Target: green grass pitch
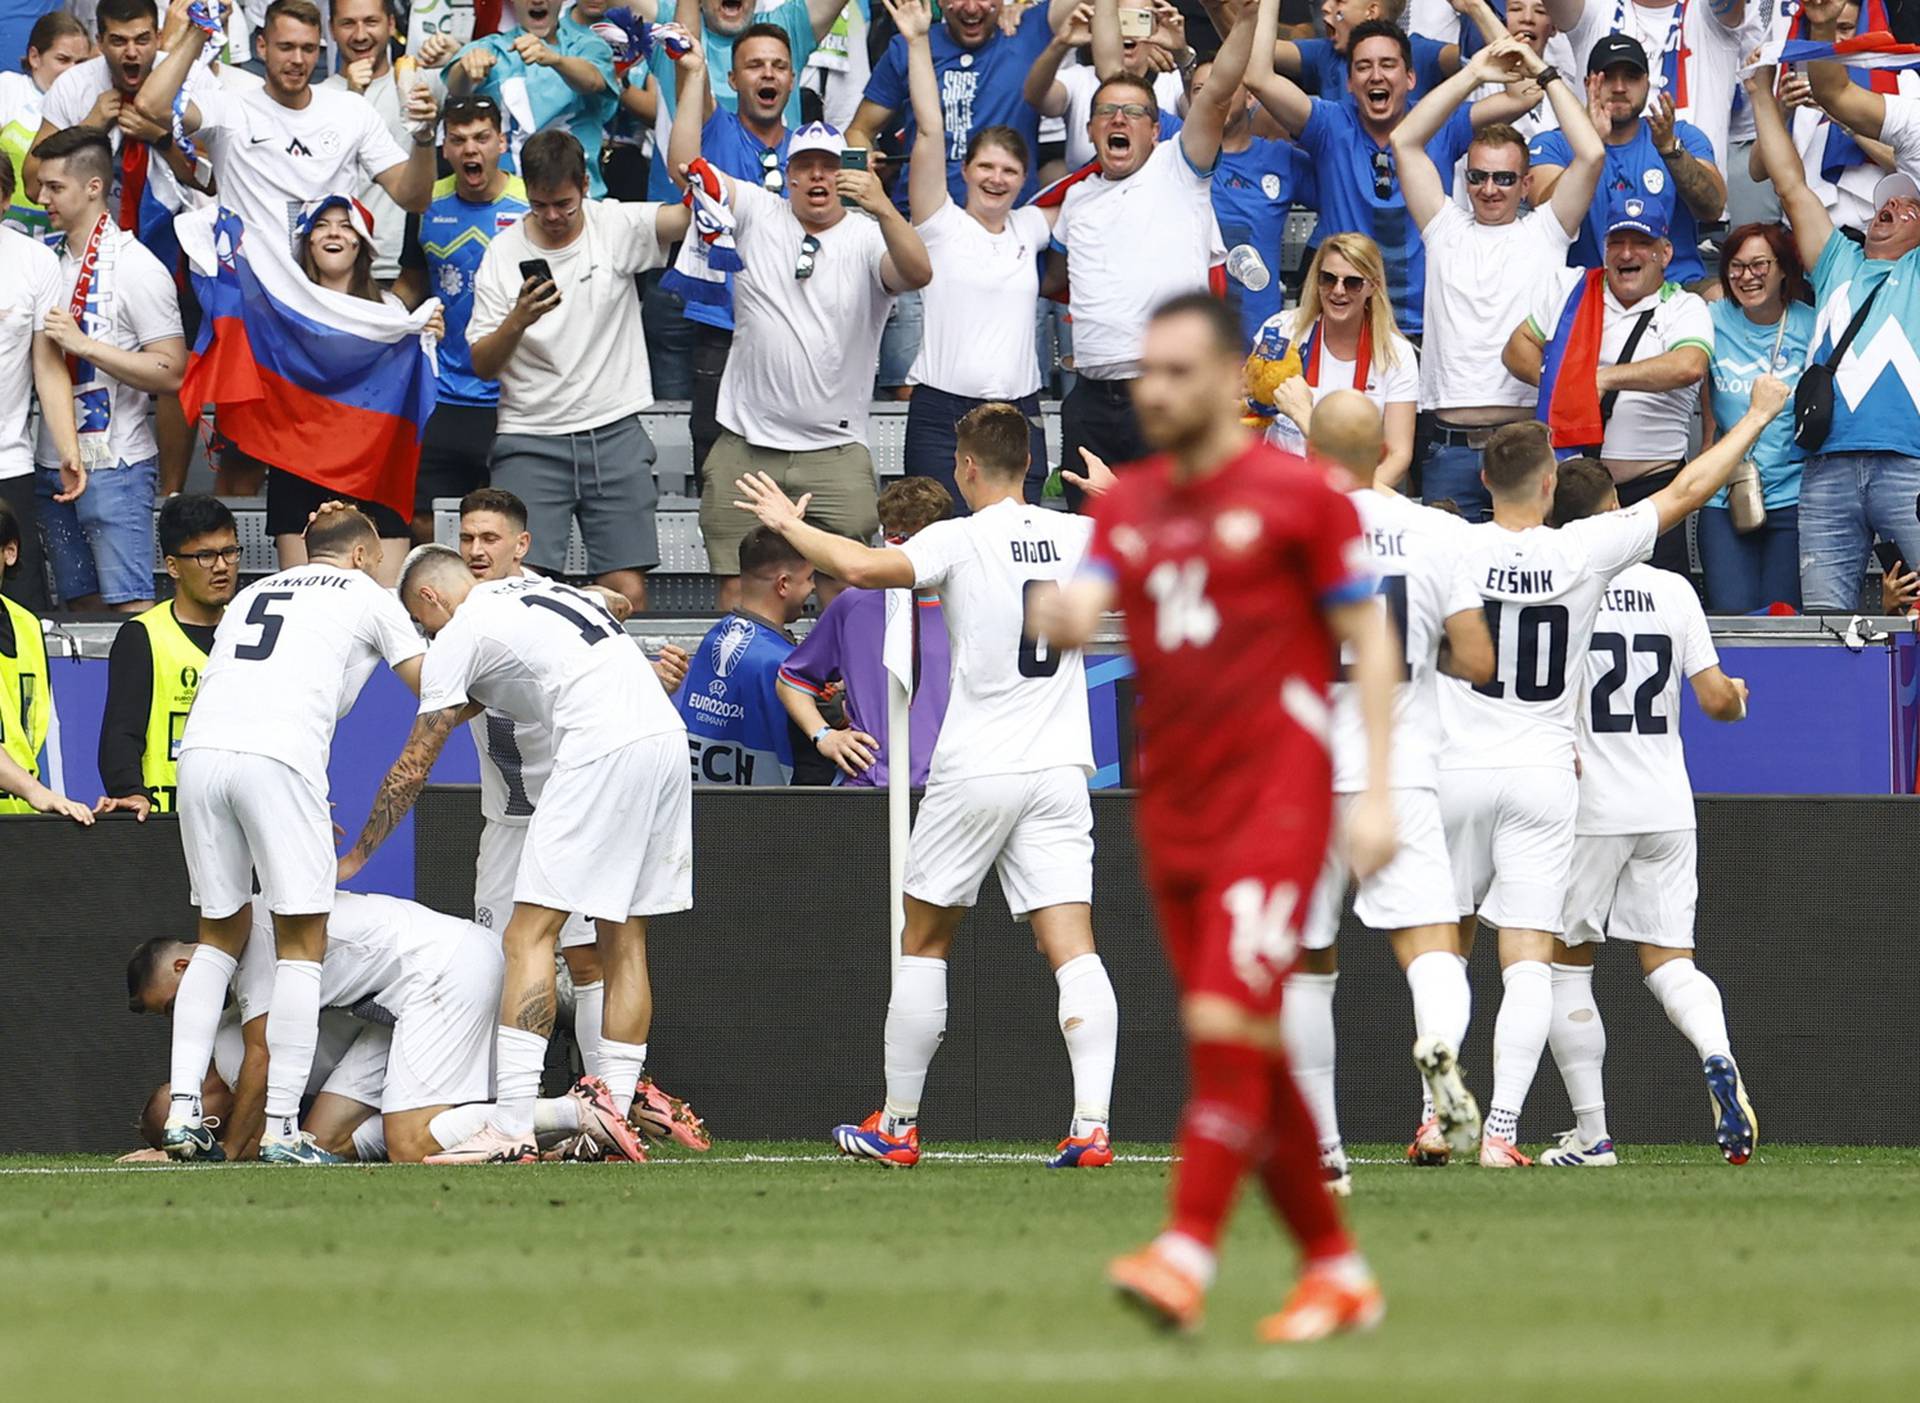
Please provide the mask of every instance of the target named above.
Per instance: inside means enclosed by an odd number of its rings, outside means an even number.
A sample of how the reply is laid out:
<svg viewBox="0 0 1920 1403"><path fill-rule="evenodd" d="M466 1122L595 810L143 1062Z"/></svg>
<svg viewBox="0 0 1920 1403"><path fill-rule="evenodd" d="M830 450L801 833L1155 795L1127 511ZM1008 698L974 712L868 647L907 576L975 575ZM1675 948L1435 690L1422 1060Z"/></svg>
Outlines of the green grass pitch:
<svg viewBox="0 0 1920 1403"><path fill-rule="evenodd" d="M1379 1333L1286 1351L1254 1344L1254 1323L1283 1299L1293 1260L1254 1192L1243 1195L1203 1333L1191 1340L1158 1336L1113 1301L1100 1282L1104 1262L1157 1228L1166 1188L1165 1151L1091 1173L1047 1173L1028 1146L941 1146L974 1158L930 1158L908 1173L831 1158L816 1145L719 1144L708 1159L665 1155L653 1165L293 1170L252 1167L107 1171L102 1159L0 1159L0 1396L17 1403L51 1400L632 1399L955 1399L1620 1400L1913 1399L1920 1389L1920 1151L1769 1147L1745 1169L1728 1169L1710 1147L1640 1148L1616 1171L1423 1171L1385 1162L1358 1166L1350 1216L1390 1295Z"/></svg>

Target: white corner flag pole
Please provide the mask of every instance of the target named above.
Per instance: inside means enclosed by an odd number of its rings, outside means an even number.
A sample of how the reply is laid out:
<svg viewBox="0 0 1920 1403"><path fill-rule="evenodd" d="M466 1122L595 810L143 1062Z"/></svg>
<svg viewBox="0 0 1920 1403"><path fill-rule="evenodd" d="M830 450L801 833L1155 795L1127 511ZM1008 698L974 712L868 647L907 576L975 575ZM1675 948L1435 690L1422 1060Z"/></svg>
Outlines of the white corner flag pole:
<svg viewBox="0 0 1920 1403"><path fill-rule="evenodd" d="M891 971L897 978L904 926L903 888L909 838L909 795L912 773L910 706L914 658L913 624L914 594L908 589L886 590L882 662L888 675L888 708L886 745L889 768L888 797L889 900Z"/></svg>

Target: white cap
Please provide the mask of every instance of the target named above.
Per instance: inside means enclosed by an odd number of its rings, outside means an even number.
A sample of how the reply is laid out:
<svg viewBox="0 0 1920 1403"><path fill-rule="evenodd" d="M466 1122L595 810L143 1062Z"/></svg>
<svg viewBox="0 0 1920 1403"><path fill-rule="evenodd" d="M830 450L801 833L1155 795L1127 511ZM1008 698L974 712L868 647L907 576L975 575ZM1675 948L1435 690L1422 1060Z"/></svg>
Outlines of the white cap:
<svg viewBox="0 0 1920 1403"><path fill-rule="evenodd" d="M824 152L839 157L846 147L841 131L824 122L816 121L803 126L792 133L788 148L788 159L808 151Z"/></svg>
<svg viewBox="0 0 1920 1403"><path fill-rule="evenodd" d="M1920 199L1920 185L1913 177L1902 172L1893 172L1881 177L1875 185L1873 193L1873 207L1877 211L1894 198Z"/></svg>

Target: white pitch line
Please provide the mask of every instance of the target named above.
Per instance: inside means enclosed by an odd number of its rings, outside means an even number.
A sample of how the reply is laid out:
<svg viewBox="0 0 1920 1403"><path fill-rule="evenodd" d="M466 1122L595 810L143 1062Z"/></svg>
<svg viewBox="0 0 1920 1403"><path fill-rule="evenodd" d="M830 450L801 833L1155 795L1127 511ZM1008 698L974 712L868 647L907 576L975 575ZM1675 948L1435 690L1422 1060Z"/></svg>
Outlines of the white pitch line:
<svg viewBox="0 0 1920 1403"><path fill-rule="evenodd" d="M214 1166L172 1163L134 1163L126 1164L63 1166L0 1166L0 1177L201 1171ZM837 1164L849 1158L836 1154L803 1154L789 1155L746 1153L738 1155L651 1159L648 1166L748 1165L753 1164ZM929 1152L923 1157L931 1161L949 1163L1044 1165L1045 1156L999 1152L938 1152ZM1170 1164L1174 1156L1164 1155L1121 1155L1116 1164ZM220 1168L268 1168L257 1163L224 1165ZM383 1166L367 1165L356 1167L374 1168Z"/></svg>

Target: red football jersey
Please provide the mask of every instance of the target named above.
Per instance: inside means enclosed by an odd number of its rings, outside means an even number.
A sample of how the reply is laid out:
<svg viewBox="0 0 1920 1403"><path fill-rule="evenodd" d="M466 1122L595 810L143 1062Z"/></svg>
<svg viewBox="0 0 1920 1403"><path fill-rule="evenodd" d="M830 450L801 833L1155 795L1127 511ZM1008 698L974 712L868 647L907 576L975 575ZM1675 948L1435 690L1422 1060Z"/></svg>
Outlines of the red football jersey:
<svg viewBox="0 0 1920 1403"><path fill-rule="evenodd" d="M1328 686L1334 675L1338 649L1323 615L1324 606L1363 599L1374 592L1354 507L1324 474L1271 446L1257 441L1219 471L1203 479L1176 484L1168 458L1155 457L1123 473L1097 504L1087 567L1114 579L1137 671L1142 833L1162 871L1201 871L1244 844L1272 844L1296 825L1277 810L1290 804L1324 816L1331 803Z"/></svg>

